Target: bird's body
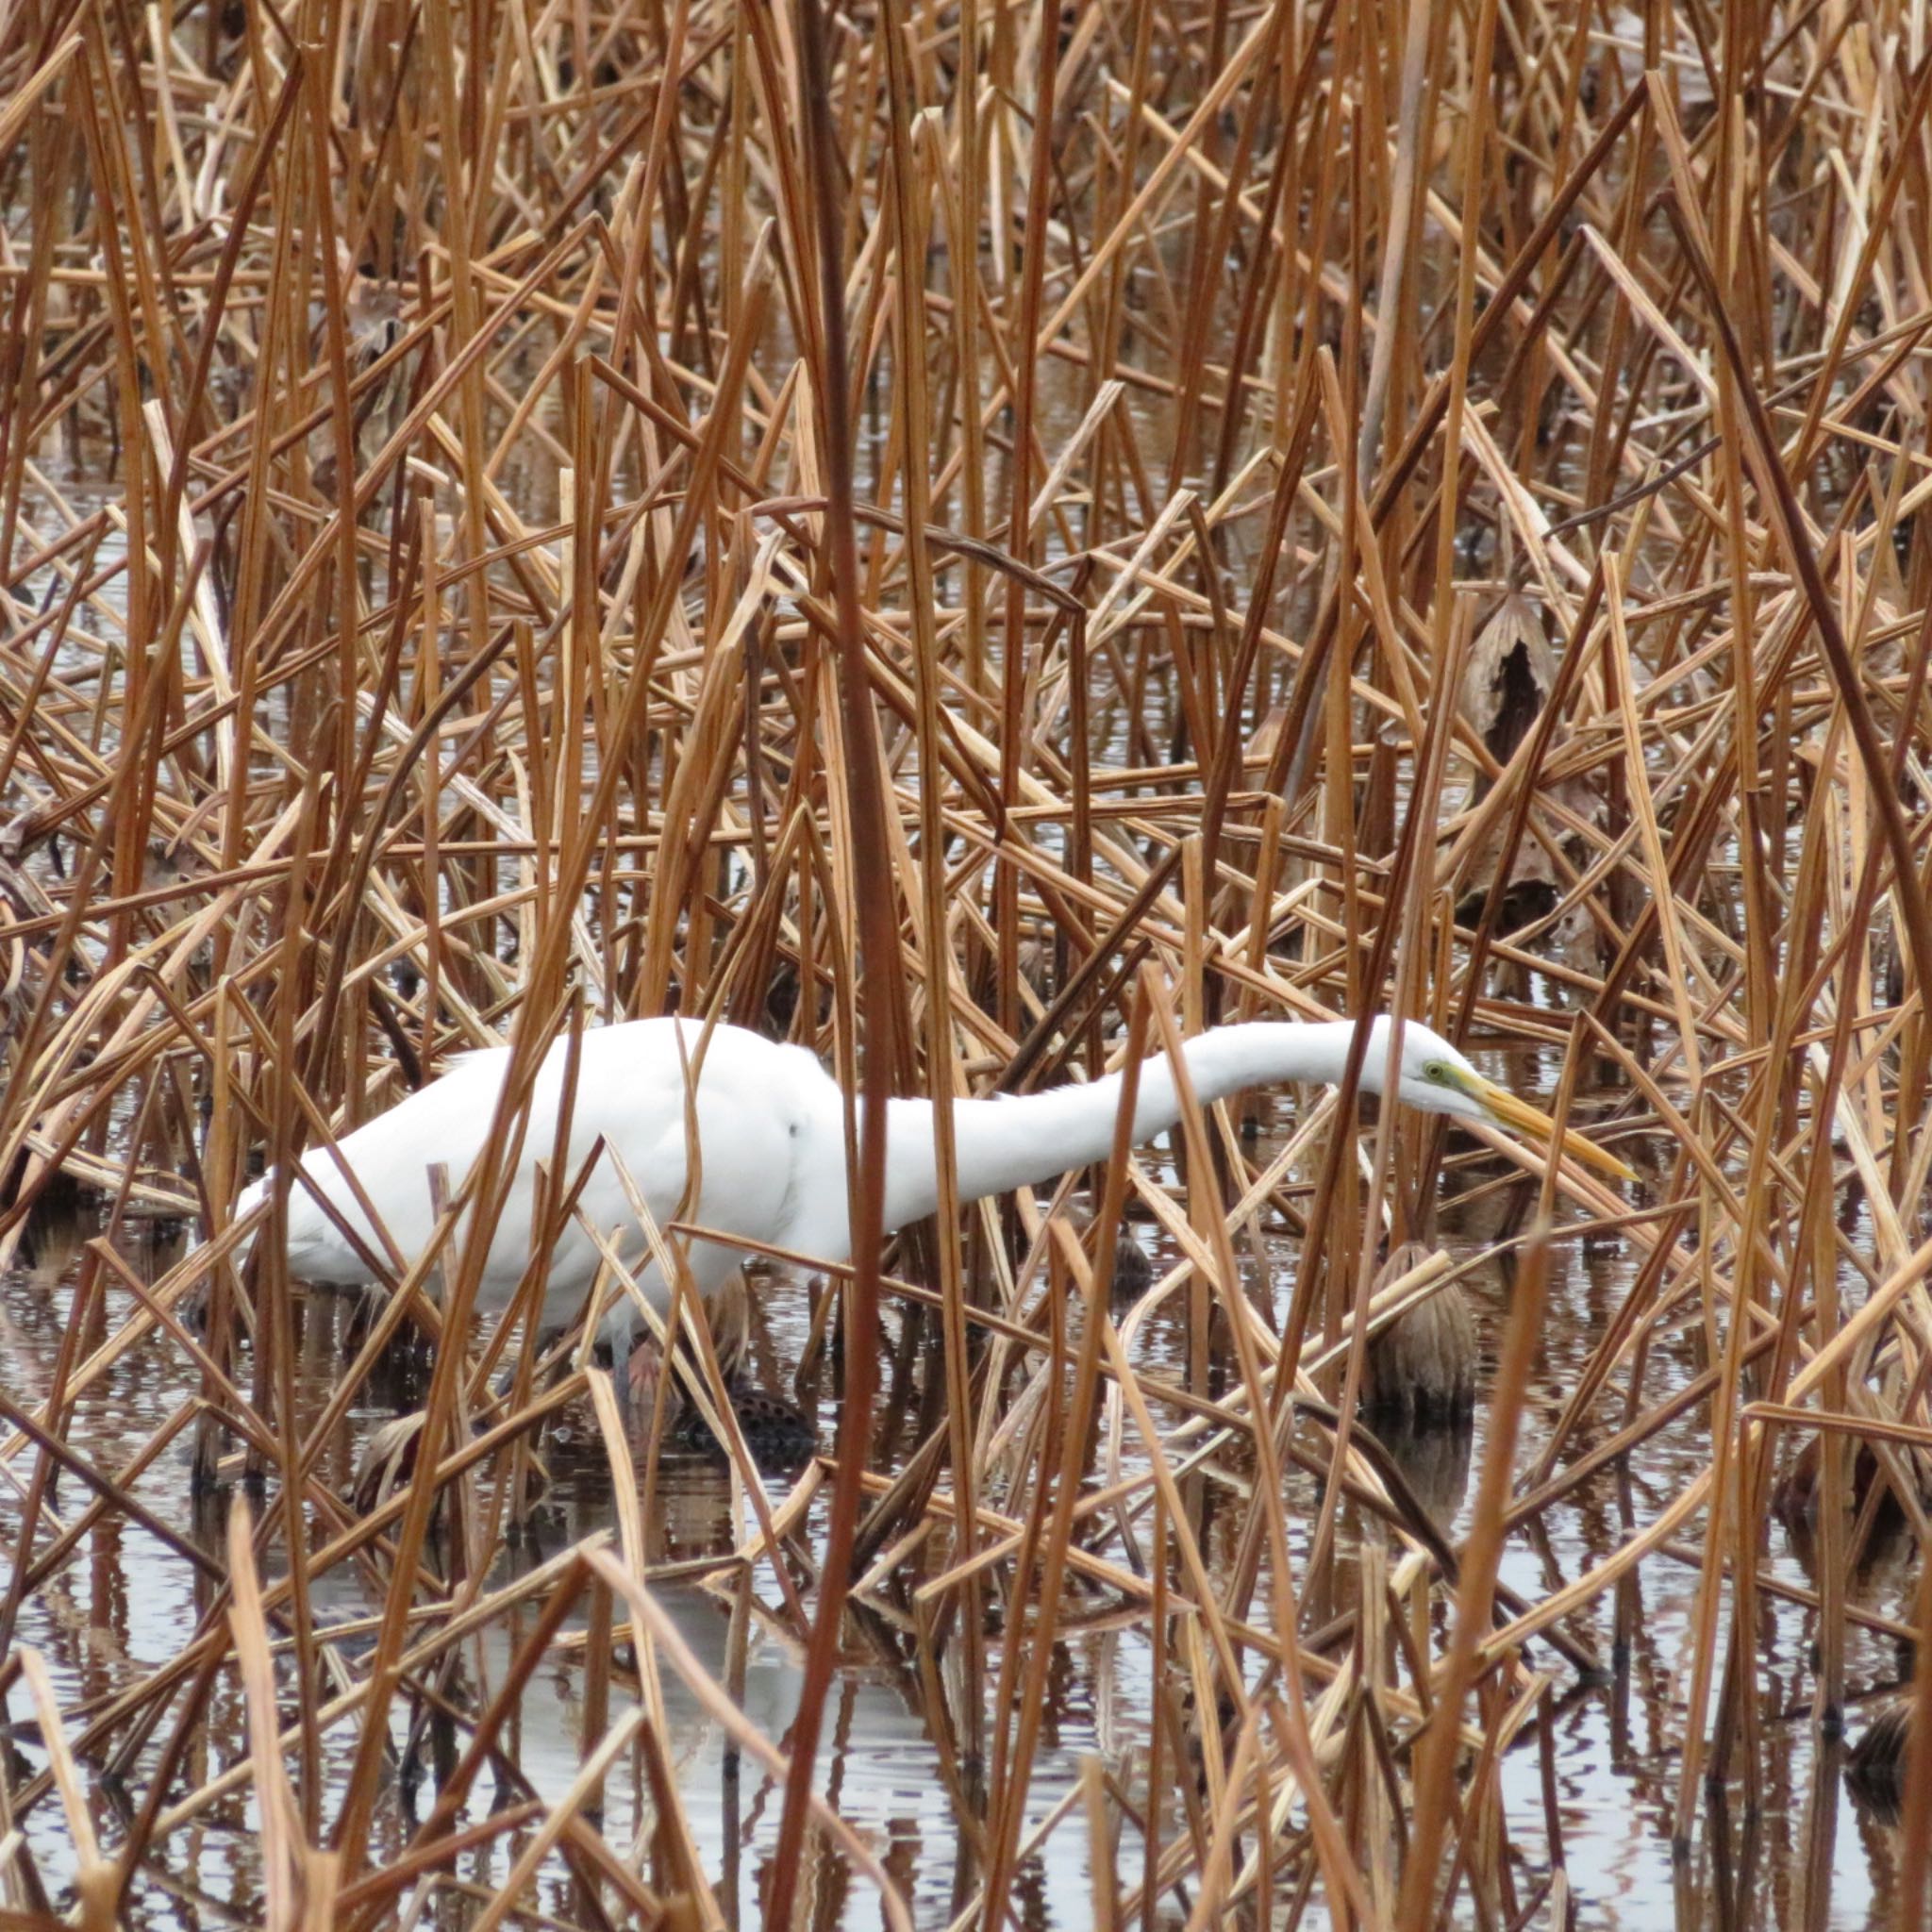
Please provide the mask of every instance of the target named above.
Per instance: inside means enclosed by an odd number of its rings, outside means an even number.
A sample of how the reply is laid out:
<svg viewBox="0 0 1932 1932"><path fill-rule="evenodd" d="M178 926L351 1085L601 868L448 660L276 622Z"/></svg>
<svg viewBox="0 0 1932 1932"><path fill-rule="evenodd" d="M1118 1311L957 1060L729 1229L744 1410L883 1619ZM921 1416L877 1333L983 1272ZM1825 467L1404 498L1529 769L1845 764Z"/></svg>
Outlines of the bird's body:
<svg viewBox="0 0 1932 1932"><path fill-rule="evenodd" d="M601 1140L605 1145L577 1200L577 1216L615 1241L628 1262L642 1258L638 1222L611 1149L659 1224L681 1219L749 1242L838 1262L849 1255L843 1092L813 1054L741 1028L661 1018L622 1024L584 1034L559 1183L573 1181ZM337 1142L341 1155L405 1264L421 1255L434 1227L428 1170L440 1163L456 1189L484 1149L509 1066L509 1048L463 1055L445 1074ZM963 1202L1044 1181L1108 1155L1124 1077L1118 1074L1026 1096L954 1102L958 1194ZM1254 1023L1213 1029L1185 1043L1191 1083L1202 1102L1275 1081L1339 1081L1356 1027L1351 1021L1315 1024ZM476 1306L485 1313L506 1307L530 1260L540 1161L554 1172L569 1046L558 1041L539 1071L522 1144L481 1276ZM312 1283L349 1286L371 1278L368 1263L316 1197L319 1192L375 1255L387 1249L329 1151L306 1154L287 1206L290 1272ZM1420 1108L1548 1130L1552 1123L1479 1074L1459 1053L1418 1022L1405 1026L1398 1095ZM894 1229L933 1211L938 1202L932 1101L891 1101L884 1224ZM551 1253L541 1323L547 1327L574 1319L598 1272L598 1245L575 1221ZM1158 1057L1141 1067L1132 1139L1142 1141L1174 1123L1181 1108L1171 1064ZM696 1291L709 1296L738 1265L744 1249L723 1241L692 1242L689 1259ZM1363 1091L1384 1089L1390 1021L1374 1021L1361 1071ZM659 1308L669 1306L669 1286L652 1265L638 1279ZM1565 1150L1617 1166L1575 1136L1565 1136ZM265 1179L243 1193L238 1212L263 1197ZM631 1325L620 1309L612 1332Z"/></svg>
<svg viewBox="0 0 1932 1932"><path fill-rule="evenodd" d="M606 1145L577 1198L577 1214L552 1251L540 1326L555 1326L573 1319L598 1270L599 1251L585 1224L616 1235L626 1261L641 1260L639 1225L618 1160L659 1224L680 1217L780 1248L809 1241L808 1253L838 1251L845 1240L843 1132L841 1091L811 1054L732 1026L713 1028L696 1085L698 1187L688 1202L686 1081L675 1022L649 1019L585 1034L560 1183L574 1181L601 1138ZM441 1162L454 1191L483 1150L508 1070L509 1048L466 1054L444 1074L337 1143L405 1263L420 1255L434 1229L428 1167ZM516 1167L485 1261L476 1300L481 1312L501 1311L527 1270L537 1207L536 1166L554 1170L568 1051L558 1041L539 1071ZM287 1244L291 1273L312 1283L348 1287L370 1279L369 1265L305 1184L290 1189ZM324 1148L304 1157L302 1170L373 1253L386 1249L332 1156ZM694 1286L708 1297L740 1263L742 1251L701 1241L689 1255ZM668 1307L669 1289L654 1263L638 1275L647 1296ZM686 1052L696 1056L702 1028L684 1026ZM258 1181L237 1206L251 1207L267 1183Z"/></svg>

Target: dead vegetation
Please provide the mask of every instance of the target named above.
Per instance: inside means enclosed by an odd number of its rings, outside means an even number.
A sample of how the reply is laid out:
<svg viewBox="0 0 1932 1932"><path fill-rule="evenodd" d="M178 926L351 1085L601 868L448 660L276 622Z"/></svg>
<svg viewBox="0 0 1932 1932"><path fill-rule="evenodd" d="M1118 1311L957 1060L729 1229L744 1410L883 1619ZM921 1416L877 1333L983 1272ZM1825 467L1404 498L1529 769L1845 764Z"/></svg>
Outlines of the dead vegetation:
<svg viewBox="0 0 1932 1932"><path fill-rule="evenodd" d="M1678 1840L1727 1831L1712 1790L1755 1809L1807 1726L1827 1788L1857 1634L1924 1635L1928 1392L1928 27L1923 0L1746 6L930 4L189 5L170 12L29 0L0 24L0 1168L6 1259L67 1187L98 1200L102 1229L57 1278L59 1344L44 1374L5 1373L0 1898L9 1926L193 1912L192 1846L249 1821L229 1909L271 1924L705 1924L915 1917L906 1888L810 1770L852 1645L890 1655L940 1762L960 1874L937 1924L1034 1923L1041 1857L1082 1847L1089 1924L1568 1924L1555 1707L1627 1641L1636 1579L1687 1559L1698 1579L1665 1752ZM1572 1194L1410 1119L1307 1093L1283 1143L1220 1110L1176 1136L1179 1187L1140 1159L1094 1174L1087 1233L1065 1200L951 1214L820 1297L808 1354L838 1376L837 1432L798 1477L762 1481L729 1411L730 1523L697 1557L666 1555L661 1429L628 1438L607 1376L568 1342L549 1374L525 1324L471 1336L477 1241L447 1241L309 1382L298 1344L326 1314L230 1214L249 1174L367 1118L463 1048L675 1008L787 1032L873 1091L1036 1085L1222 1019L1401 1002L1474 1045L1569 1048L1555 1110L1601 1107L1643 1184ZM1475 1494L1451 1530L1413 1491L1357 1404L1377 1332L1442 1289L1440 1254L1378 1285L1377 1257L1507 1191L1520 1267L1492 1353ZM1147 1644L1141 1741L1029 1805L1057 1657L1102 1627ZM140 1588L191 1600L177 1649L83 1674L50 1670L38 1593L130 1539ZM776 1824L752 1897L708 1862L665 1729L669 1682L731 1737ZM804 1644L796 1715L768 1738L699 1662L664 1602L693 1575L749 1627ZM1624 1244L1630 1266L1556 1413L1525 1418L1554 1231ZM534 1556L514 1535L551 1424L609 1474L608 1524ZM409 1399L427 1418L358 1495L346 1440L401 1340L447 1333ZM1600 1493L1615 1527L1598 1560L1527 1595L1501 1573L1557 1507ZM563 1674L581 1721L576 1770L541 1790L520 1765L521 1711ZM1897 1923L1924 1924L1932 1777L1903 1780ZM1813 1586L1781 1574L1773 1483L1807 1457ZM1127 1197L1158 1220L1163 1257L1132 1303L1109 1303ZM1857 1599L1881 1510L1912 1553L1903 1608ZM1771 1603L1806 1605L1811 1655L1759 1667ZM127 1258L142 1223L200 1238L153 1275ZM191 1461L217 1486L188 1523L156 1484ZM1662 1443L1682 1479L1632 1490L1629 1459ZM1504 1784L1511 1752L1541 1755L1541 1803ZM102 1450L109 1404L142 1416L133 1450ZM1157 1309L1180 1339L1171 1368L1143 1345Z"/></svg>

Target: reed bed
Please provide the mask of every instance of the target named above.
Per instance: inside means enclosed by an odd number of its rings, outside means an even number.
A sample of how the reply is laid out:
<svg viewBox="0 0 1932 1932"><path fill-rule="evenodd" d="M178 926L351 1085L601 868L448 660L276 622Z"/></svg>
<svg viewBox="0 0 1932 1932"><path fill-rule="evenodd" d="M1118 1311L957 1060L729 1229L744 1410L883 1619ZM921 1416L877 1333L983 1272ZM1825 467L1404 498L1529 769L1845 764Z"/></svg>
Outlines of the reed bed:
<svg viewBox="0 0 1932 1932"><path fill-rule="evenodd" d="M0 26L0 974L5 1259L65 1189L92 1204L50 1362L0 1389L9 1579L0 1609L0 1915L8 1926L240 1915L274 1924L1039 1924L1041 1860L1073 1846L1092 1925L1594 1924L1565 1855L1556 1713L1628 1651L1638 1580L1688 1558L1698 1581L1666 1737L1668 1834L1707 1859L1809 1737L1820 1779L1873 1674L1847 1653L1932 1622L1928 1585L1875 1610L1857 1582L1877 1539L1926 1537L1932 694L1926 691L1931 25L1923 0L1762 5L933 3L214 4L142 10L26 0ZM635 1431L580 1335L550 1374L527 1322L470 1323L483 1242L446 1240L351 1338L233 1213L245 1179L373 1116L461 1050L676 1009L803 1041L865 1092L1021 1090L1234 1019L1396 1005L1529 1075L1641 1173L1626 1189L1316 1091L1273 1139L1229 1106L1043 1196L943 1213L813 1291L810 1371L835 1422L800 1474L762 1475L734 1426L696 1307L675 1315L732 1461L726 1531L696 1555L666 1546L663 1418ZM1479 1202L1518 1266L1490 1348L1474 1497L1450 1525L1419 1502L1357 1402L1375 1335L1469 1260L1435 1252ZM841 1684L887 1656L938 1759L958 1857L951 1898L920 1902L817 1770ZM1147 1646L1133 1736L1042 1805L1031 1785L1069 1642L1107 1628ZM47 1592L128 1541L130 1586L192 1601L168 1657L75 1675L50 1650ZM749 1881L708 1863L670 1740L669 1696L723 1728L775 1833ZM1527 1408L1555 1258L1585 1240L1628 1261L1556 1412ZM545 1472L569 1455L608 1480L607 1523L534 1555L524 1525ZM733 1698L753 1634L799 1644L797 1713L767 1737ZM1609 1544L1578 1574L1511 1562L1579 1495L1607 1497ZM543 1786L519 1761L522 1711L560 1683L579 1712L580 1761ZM425 1414L382 1500L358 1499L344 1445L385 1405ZM1909 1777L1887 1913L1924 1924L1932 1779ZM708 1671L664 1607L675 1587L729 1610L732 1666ZM1130 1306L1107 1291L1126 1210L1158 1224L1156 1282ZM1812 1646L1796 1681L1759 1657L1773 1605L1803 1600ZM250 1845L224 1899L194 1884L219 1819ZM1816 1541L1815 1586L1791 1583L1773 1495ZM382 1378L423 1338L441 1343L402 1401ZM192 1235L158 1270L134 1259L143 1224ZM1678 1476L1632 1488L1631 1464L1662 1443Z"/></svg>

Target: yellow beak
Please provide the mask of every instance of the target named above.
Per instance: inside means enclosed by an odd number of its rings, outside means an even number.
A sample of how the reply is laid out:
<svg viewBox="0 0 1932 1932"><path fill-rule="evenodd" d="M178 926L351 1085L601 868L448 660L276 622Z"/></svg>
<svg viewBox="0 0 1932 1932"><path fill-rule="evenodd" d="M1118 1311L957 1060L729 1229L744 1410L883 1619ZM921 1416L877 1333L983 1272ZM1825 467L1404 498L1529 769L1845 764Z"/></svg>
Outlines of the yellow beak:
<svg viewBox="0 0 1932 1932"><path fill-rule="evenodd" d="M1559 1145L1561 1153L1627 1181L1635 1181L1636 1174L1623 1161L1574 1131L1567 1130L1558 1135L1557 1124L1548 1115L1498 1084L1478 1075L1466 1082L1467 1088L1499 1123L1535 1140Z"/></svg>

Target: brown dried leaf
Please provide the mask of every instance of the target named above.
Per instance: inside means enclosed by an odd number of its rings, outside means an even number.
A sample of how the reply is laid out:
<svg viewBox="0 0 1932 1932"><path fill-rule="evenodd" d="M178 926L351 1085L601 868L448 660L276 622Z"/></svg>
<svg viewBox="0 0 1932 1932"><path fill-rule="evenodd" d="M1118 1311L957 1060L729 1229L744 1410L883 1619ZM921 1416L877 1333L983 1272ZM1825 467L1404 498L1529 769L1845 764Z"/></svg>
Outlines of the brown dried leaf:
<svg viewBox="0 0 1932 1932"><path fill-rule="evenodd" d="M1507 763L1529 730L1555 685L1556 665L1539 609L1519 592L1508 592L1472 645L1460 696L1460 708L1498 763Z"/></svg>
<svg viewBox="0 0 1932 1932"><path fill-rule="evenodd" d="M1474 1403L1479 1350L1474 1318L1460 1282L1450 1280L1372 1339L1365 1366L1363 1397L1370 1407L1431 1417L1451 1417L1467 1412ZM1429 1259L1431 1251L1422 1243L1408 1242L1396 1247L1384 1261L1374 1285L1376 1291L1389 1288Z"/></svg>

